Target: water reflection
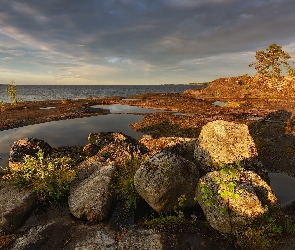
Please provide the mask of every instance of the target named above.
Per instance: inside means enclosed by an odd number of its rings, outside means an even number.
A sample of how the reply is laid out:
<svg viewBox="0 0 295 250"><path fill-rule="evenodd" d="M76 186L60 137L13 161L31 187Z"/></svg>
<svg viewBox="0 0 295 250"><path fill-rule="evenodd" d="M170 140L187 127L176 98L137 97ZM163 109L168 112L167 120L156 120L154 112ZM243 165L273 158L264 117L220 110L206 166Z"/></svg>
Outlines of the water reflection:
<svg viewBox="0 0 295 250"><path fill-rule="evenodd" d="M270 185L273 191L276 195L281 205L285 205L295 200L295 178L293 178L287 175L279 173L269 173L269 176L271 181Z"/></svg>
<svg viewBox="0 0 295 250"><path fill-rule="evenodd" d="M110 113L137 113L144 114L149 113L164 112L168 112L164 110L159 110L144 108L139 107L135 106L124 105L120 104L113 104L111 105L95 105L90 107L93 108L97 108L110 110Z"/></svg>
<svg viewBox="0 0 295 250"><path fill-rule="evenodd" d="M87 144L87 137L90 132L110 132L114 131L121 132L131 136L136 139L140 139L142 137L142 133L133 130L129 128L129 124L137 122L143 119L143 116L139 115L123 114L108 114L110 115L92 116L93 117L78 118L69 120L55 121L39 124L31 125L15 129L0 131L0 156L2 159L0 162L0 166L5 167L8 165L9 150L14 141L28 137L34 137L45 140L47 142L53 147L73 145L83 145Z"/></svg>

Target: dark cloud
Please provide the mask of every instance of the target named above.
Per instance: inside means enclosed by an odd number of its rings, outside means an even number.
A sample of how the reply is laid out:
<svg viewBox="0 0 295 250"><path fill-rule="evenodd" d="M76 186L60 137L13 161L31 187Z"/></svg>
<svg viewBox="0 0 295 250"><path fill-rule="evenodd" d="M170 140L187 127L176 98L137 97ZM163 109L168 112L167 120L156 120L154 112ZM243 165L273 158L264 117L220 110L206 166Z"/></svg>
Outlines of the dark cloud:
<svg viewBox="0 0 295 250"><path fill-rule="evenodd" d="M288 45L294 41L295 5L295 0L161 0L157 1L145 0L51 0L44 1L36 0L0 0L0 34L10 36L17 40L23 39L27 44L43 46L49 50L62 54L80 62L91 63L117 63L128 60L134 60L161 67L174 67L180 62L229 53L237 53L243 51L253 51L264 48L273 42L283 45Z"/></svg>

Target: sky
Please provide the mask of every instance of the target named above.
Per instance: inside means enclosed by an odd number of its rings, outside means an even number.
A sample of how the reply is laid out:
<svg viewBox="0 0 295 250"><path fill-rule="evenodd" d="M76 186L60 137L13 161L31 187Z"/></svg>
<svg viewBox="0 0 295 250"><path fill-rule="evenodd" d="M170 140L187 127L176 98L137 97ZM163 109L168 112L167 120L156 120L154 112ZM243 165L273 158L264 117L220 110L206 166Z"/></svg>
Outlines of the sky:
<svg viewBox="0 0 295 250"><path fill-rule="evenodd" d="M255 51L265 49L272 43L280 45L295 59L295 0L82 0L0 0L0 84L9 84L12 80L17 84L78 84L82 85L103 84L126 84L130 85L149 84L187 84L191 82L206 82L222 77L236 76L245 74L254 75L255 69L247 67L255 58Z"/></svg>

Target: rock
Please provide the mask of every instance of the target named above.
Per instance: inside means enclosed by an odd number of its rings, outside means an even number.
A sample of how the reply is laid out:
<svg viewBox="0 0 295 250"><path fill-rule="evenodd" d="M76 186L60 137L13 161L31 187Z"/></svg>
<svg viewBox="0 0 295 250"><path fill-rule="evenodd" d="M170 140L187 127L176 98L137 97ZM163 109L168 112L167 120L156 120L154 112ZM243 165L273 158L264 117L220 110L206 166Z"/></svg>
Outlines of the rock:
<svg viewBox="0 0 295 250"><path fill-rule="evenodd" d="M31 190L25 189L21 189L16 188L9 183L0 178L0 199L1 203L0 210L0 231L12 232L19 226L20 226L27 214L31 211L34 206L36 202L36 195Z"/></svg>
<svg viewBox="0 0 295 250"><path fill-rule="evenodd" d="M124 160L140 157L142 154L140 148L137 144L129 143L125 141L114 141L103 147L97 154L99 156L103 158L107 161L123 162Z"/></svg>
<svg viewBox="0 0 295 250"><path fill-rule="evenodd" d="M111 191L111 187L113 176L115 169L114 165L106 163L100 167L91 174L89 178L86 178L75 186L71 186L70 193L68 200L70 210L73 215L78 218L85 218L91 221L98 221L102 220L107 217L112 204L113 198Z"/></svg>
<svg viewBox="0 0 295 250"><path fill-rule="evenodd" d="M95 250L99 249L102 250L107 249L109 250L116 249L115 244L115 240L114 236L110 234L100 225L89 226L77 223L66 221L60 221L50 221L43 225L37 225L23 231L24 232L19 232L20 236L16 239L10 250L48 249L56 249L73 250L71 249Z"/></svg>
<svg viewBox="0 0 295 250"><path fill-rule="evenodd" d="M150 229L132 229L134 230L127 231L127 233L119 240L118 245L118 250L124 250L128 249L130 250L143 249L147 249L160 250L164 249L162 243L162 236L160 233L156 233L154 230Z"/></svg>
<svg viewBox="0 0 295 250"><path fill-rule="evenodd" d="M168 137L152 138L151 136L145 135L138 141L143 144L149 151L150 154L153 154L161 150L166 149L191 161L195 160L194 159L194 155L195 143L196 139L192 138L172 137Z"/></svg>
<svg viewBox="0 0 295 250"><path fill-rule="evenodd" d="M88 140L91 144L85 146L84 151L86 154L90 151L94 151L90 155L96 152L101 157L108 161L122 162L123 161L134 157L138 157L146 151L143 145L133 138L129 136L122 133L116 132L103 132L99 133L90 133L88 136Z"/></svg>
<svg viewBox="0 0 295 250"><path fill-rule="evenodd" d="M13 168L18 166L18 163L22 161L25 155L36 156L36 154L41 148L44 153L45 158L47 156L51 153L52 149L50 145L46 142L42 140L35 138L25 138L14 142L12 146L11 145L9 160L9 168Z"/></svg>
<svg viewBox="0 0 295 250"><path fill-rule="evenodd" d="M197 167L191 162L181 157L166 151L162 151L155 154L144 164L138 169L134 177L134 181L135 189L139 194L152 208L158 212L168 212L173 210L174 206L178 206L178 198L185 194L186 201L183 207L193 207L196 203L194 200L195 190L199 177L199 173Z"/></svg>
<svg viewBox="0 0 295 250"><path fill-rule="evenodd" d="M217 230L224 233L231 233L243 228L246 225L263 216L267 210L266 207L267 205L270 215L279 216L281 213L280 206L276 197L266 182L254 172L242 170L236 172L236 175L228 175L221 171L217 171L211 172L200 178L196 191L196 197L198 197L199 203L210 225ZM228 192L228 194L223 197L221 197L222 191ZM235 197L233 196L239 194Z"/></svg>
<svg viewBox="0 0 295 250"><path fill-rule="evenodd" d="M123 141L131 143L136 143L136 140L133 138L129 136L119 132L102 132L98 133L90 133L88 136L88 140L90 144L94 144L98 146L100 148L102 148L112 142L119 141Z"/></svg>
<svg viewBox="0 0 295 250"><path fill-rule="evenodd" d="M86 144L83 148L83 154L87 156L93 156L98 153L98 152L100 148L100 147L94 144L88 143L90 144Z"/></svg>
<svg viewBox="0 0 295 250"><path fill-rule="evenodd" d="M242 167L256 172L261 176L268 181L267 172L263 167L261 162L258 159L258 155L254 141L249 133L248 126L244 124L238 124L221 120L210 122L203 127L196 143L194 154L195 159L202 169L208 172L220 169L220 164L227 164L240 162Z"/></svg>

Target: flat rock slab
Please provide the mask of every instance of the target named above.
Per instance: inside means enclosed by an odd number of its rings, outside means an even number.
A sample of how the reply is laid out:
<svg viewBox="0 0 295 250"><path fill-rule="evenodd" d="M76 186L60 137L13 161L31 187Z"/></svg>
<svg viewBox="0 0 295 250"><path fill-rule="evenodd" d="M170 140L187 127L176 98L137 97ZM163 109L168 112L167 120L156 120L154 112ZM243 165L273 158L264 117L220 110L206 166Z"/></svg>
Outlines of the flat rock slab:
<svg viewBox="0 0 295 250"><path fill-rule="evenodd" d="M0 229L7 232L11 232L15 230L23 221L25 217L32 209L35 204L36 200L36 195L30 190L25 189L21 189L16 188L6 181L0 178L0 202L1 200L0 208Z"/></svg>

